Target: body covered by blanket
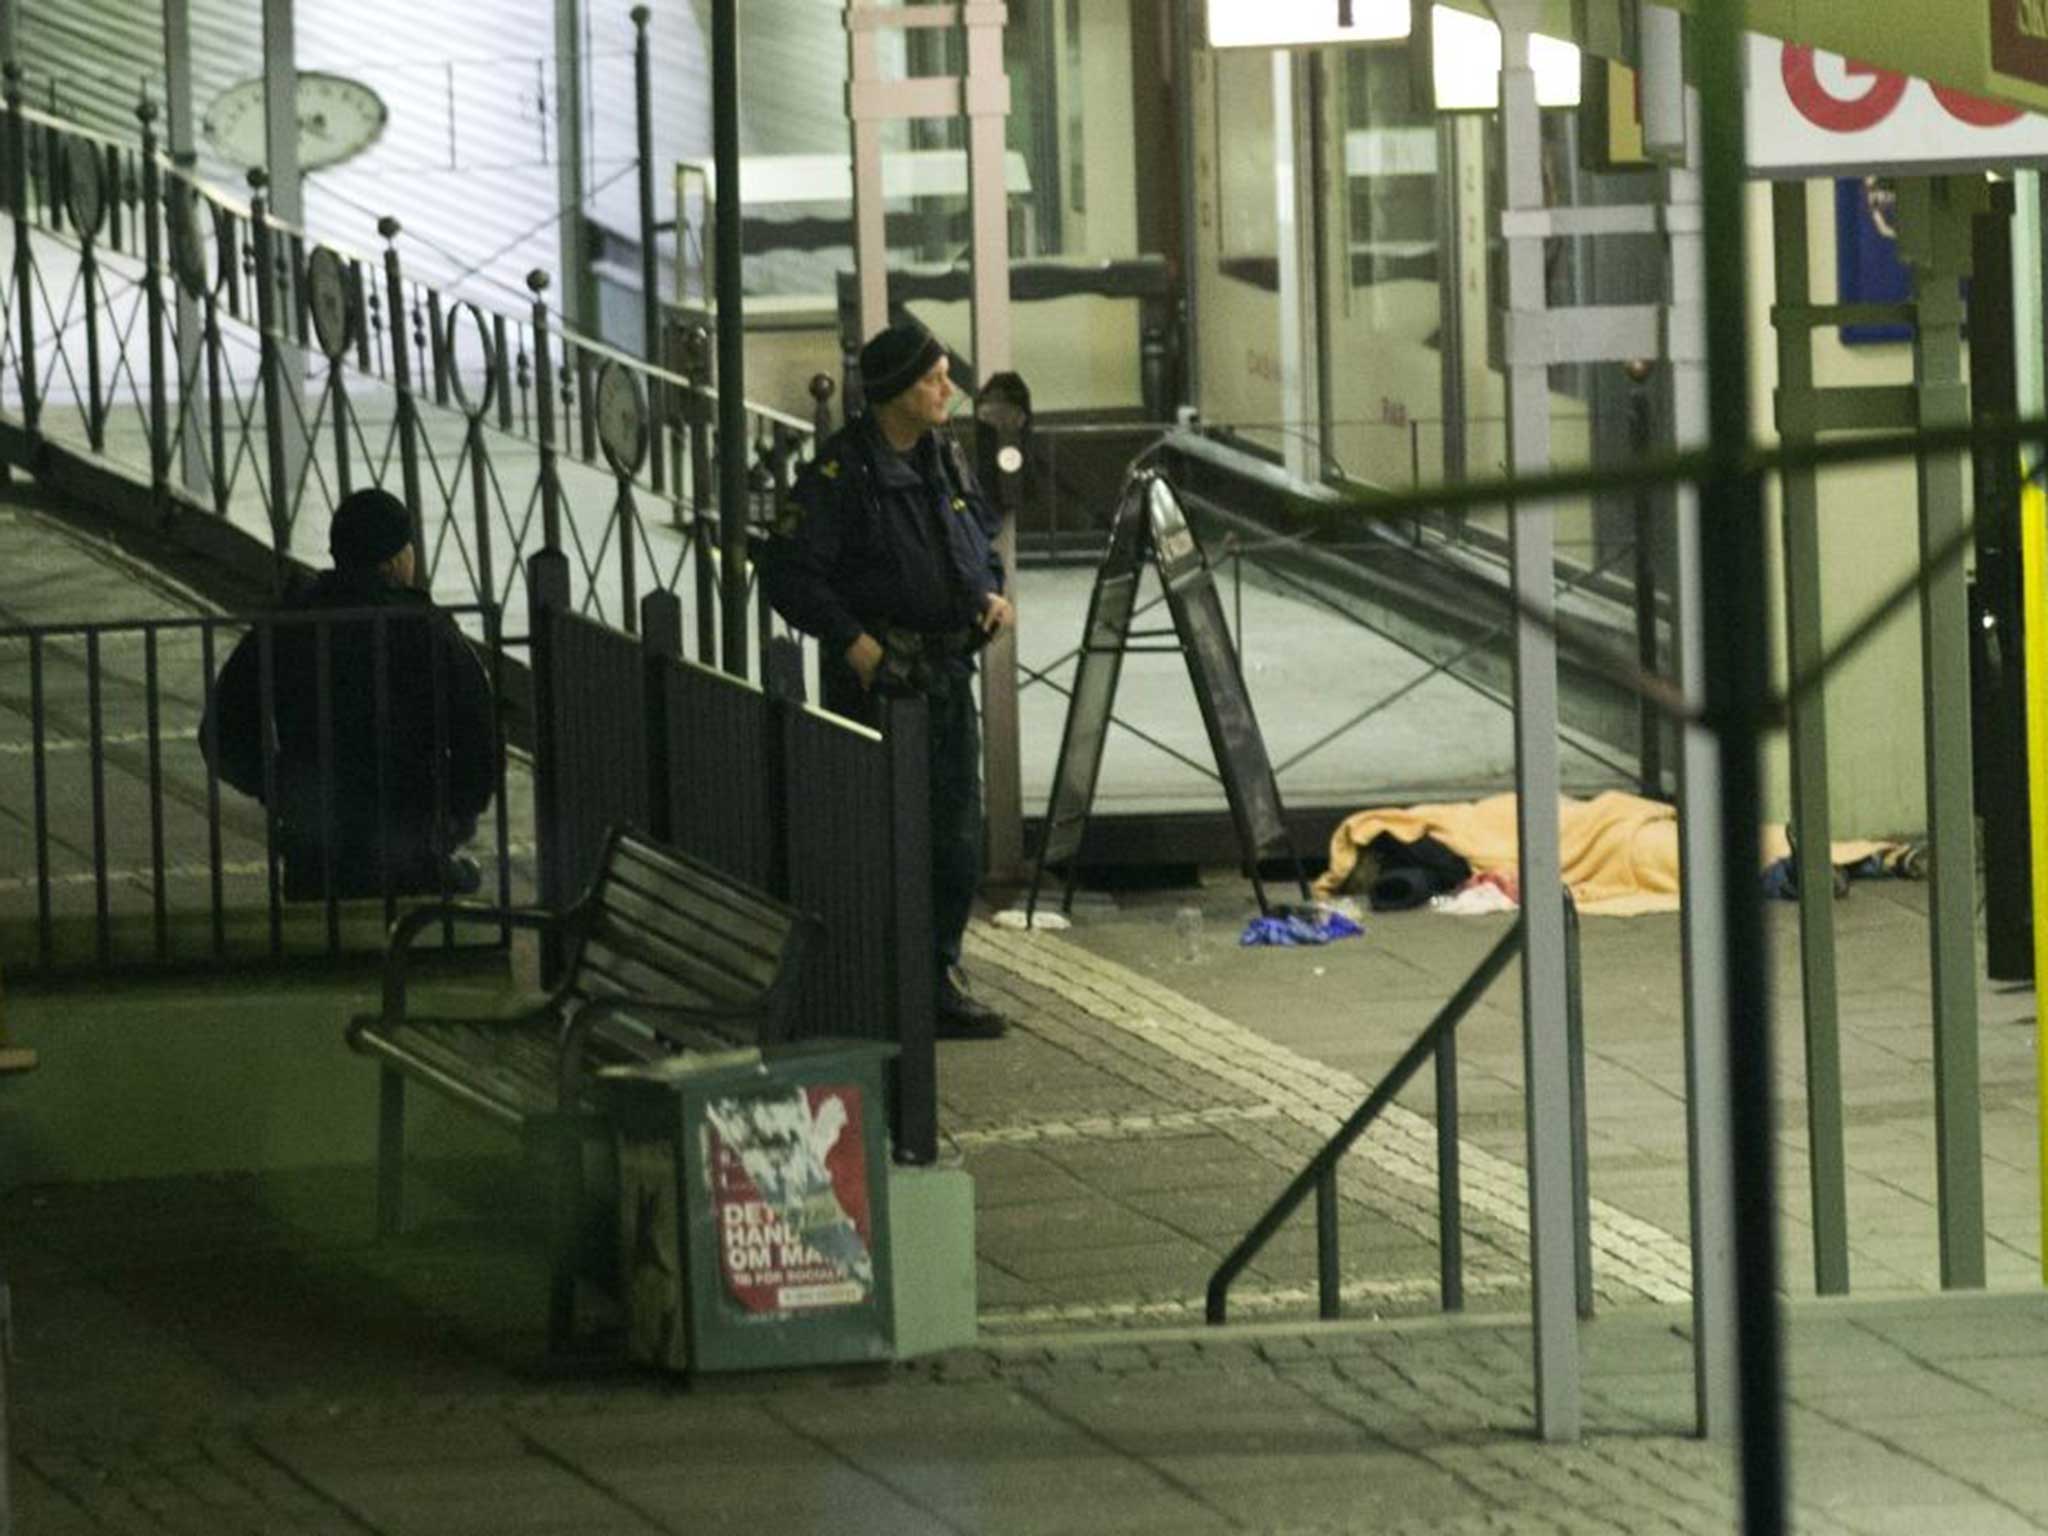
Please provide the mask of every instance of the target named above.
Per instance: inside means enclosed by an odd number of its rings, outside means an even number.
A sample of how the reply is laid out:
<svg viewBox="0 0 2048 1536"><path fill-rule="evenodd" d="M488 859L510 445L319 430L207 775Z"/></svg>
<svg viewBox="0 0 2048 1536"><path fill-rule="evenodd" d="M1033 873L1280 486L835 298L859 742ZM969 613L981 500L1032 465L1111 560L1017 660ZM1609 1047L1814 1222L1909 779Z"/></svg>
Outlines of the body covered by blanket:
<svg viewBox="0 0 2048 1536"><path fill-rule="evenodd" d="M1621 915L1677 910L1680 891L1677 815L1671 805L1612 790L1588 800L1559 797L1560 859L1563 879L1582 912ZM1359 812L1345 819L1332 836L1328 869L1316 882L1315 895L1326 900L1342 890L1357 864L1360 851L1383 831L1405 841L1429 835L1464 857L1478 874L1497 872L1518 876L1517 796L1507 793L1479 800ZM1836 842L1832 862L1847 864L1883 848L1884 844ZM1787 852L1782 827L1766 832L1760 851L1764 863Z"/></svg>

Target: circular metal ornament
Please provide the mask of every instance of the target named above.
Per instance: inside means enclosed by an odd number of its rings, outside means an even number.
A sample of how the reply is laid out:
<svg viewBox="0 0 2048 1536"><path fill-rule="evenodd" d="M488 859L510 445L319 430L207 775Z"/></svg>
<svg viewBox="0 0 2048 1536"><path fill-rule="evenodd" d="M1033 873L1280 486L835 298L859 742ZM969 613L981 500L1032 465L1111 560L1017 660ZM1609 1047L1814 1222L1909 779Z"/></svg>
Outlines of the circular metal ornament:
<svg viewBox="0 0 2048 1536"><path fill-rule="evenodd" d="M445 327L447 351L450 359L449 378L459 406L470 422L478 421L488 412L495 398L497 382L497 358L492 333L482 314L473 303L464 300L450 311ZM483 361L483 387L480 395L473 401L463 379L463 369L452 361L460 357L459 328L466 314L475 329L475 341Z"/></svg>
<svg viewBox="0 0 2048 1536"><path fill-rule="evenodd" d="M640 385L633 372L615 360L607 361L599 373L593 406L601 449L616 474L627 477L638 473L649 447L647 415Z"/></svg>
<svg viewBox="0 0 2048 1536"><path fill-rule="evenodd" d="M351 302L346 269L337 254L323 245L312 252L307 262L307 294L311 323L321 351L332 361L340 361L356 340L355 310Z"/></svg>
<svg viewBox="0 0 2048 1536"><path fill-rule="evenodd" d="M200 201L183 182L173 182L168 201L166 214L172 270L181 288L194 298L203 297L209 288L206 238L200 219Z"/></svg>
<svg viewBox="0 0 2048 1536"><path fill-rule="evenodd" d="M105 212L104 173L100 147L93 141L80 137L72 137L66 147L65 204L81 239L88 242L97 235Z"/></svg>
<svg viewBox="0 0 2048 1536"><path fill-rule="evenodd" d="M230 286L234 275L230 268L231 262L240 261L246 270L253 270L254 252L253 233L245 238L238 227L235 213L224 204L210 204L215 248L220 254L210 286L217 293Z"/></svg>
<svg viewBox="0 0 2048 1536"><path fill-rule="evenodd" d="M1007 474L1014 474L1022 469L1024 461L1023 452L1013 444L1003 446L997 450L996 459L997 466L1000 471Z"/></svg>

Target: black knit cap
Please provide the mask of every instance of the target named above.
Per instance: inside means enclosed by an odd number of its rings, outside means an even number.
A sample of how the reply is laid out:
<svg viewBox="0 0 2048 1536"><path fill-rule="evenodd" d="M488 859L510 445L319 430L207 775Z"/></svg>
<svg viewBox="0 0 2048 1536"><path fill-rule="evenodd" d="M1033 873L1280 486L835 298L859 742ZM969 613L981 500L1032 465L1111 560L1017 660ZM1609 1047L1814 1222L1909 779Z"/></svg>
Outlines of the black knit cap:
<svg viewBox="0 0 2048 1536"><path fill-rule="evenodd" d="M887 327L868 340L859 353L859 368L863 393L869 405L879 405L899 395L916 383L945 354L942 345L925 326L913 318L906 318Z"/></svg>
<svg viewBox="0 0 2048 1536"><path fill-rule="evenodd" d="M354 491L337 506L330 529L330 552L337 567L375 567L399 553L412 539L411 518L403 502L383 489L372 487Z"/></svg>

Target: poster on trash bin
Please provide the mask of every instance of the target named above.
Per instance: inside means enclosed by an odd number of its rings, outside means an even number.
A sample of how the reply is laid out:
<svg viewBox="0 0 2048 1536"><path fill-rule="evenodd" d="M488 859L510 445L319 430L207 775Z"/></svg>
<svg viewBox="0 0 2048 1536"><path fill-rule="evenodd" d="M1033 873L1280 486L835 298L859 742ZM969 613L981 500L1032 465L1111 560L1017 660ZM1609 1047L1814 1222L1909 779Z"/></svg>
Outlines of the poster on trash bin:
<svg viewBox="0 0 2048 1536"><path fill-rule="evenodd" d="M704 1161L717 1233L718 1267L723 1293L742 1312L758 1318L861 1305L873 1299L875 1283L861 1088L852 1084L812 1084L768 1094L715 1098L706 1105Z"/></svg>

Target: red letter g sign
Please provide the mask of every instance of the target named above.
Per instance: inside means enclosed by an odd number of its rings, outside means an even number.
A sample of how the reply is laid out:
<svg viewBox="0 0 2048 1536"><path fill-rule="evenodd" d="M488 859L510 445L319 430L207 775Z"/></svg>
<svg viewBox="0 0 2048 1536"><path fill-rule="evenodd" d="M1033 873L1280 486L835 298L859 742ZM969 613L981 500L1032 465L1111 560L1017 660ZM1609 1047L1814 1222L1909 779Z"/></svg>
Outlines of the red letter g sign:
<svg viewBox="0 0 2048 1536"><path fill-rule="evenodd" d="M1904 75L1877 69L1856 61L1845 61L1846 73L1852 77L1869 77L1873 83L1862 95L1847 99L1837 96L1821 81L1815 64L1815 51L1809 46L1787 44L1782 53L1781 73L1789 96L1798 111L1821 129L1842 133L1862 132L1882 122L1896 107L1907 89L1908 81Z"/></svg>

